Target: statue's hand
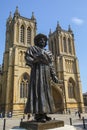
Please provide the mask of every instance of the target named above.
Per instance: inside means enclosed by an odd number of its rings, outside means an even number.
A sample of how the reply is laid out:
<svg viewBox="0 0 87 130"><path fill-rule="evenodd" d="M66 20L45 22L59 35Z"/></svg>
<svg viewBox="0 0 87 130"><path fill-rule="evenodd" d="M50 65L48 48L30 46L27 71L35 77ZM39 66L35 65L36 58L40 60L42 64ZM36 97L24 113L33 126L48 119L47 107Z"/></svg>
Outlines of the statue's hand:
<svg viewBox="0 0 87 130"><path fill-rule="evenodd" d="M59 84L63 84L63 80L58 80L57 76L54 76L53 79L54 82Z"/></svg>
<svg viewBox="0 0 87 130"><path fill-rule="evenodd" d="M33 56L33 61L34 63L39 62L41 61L39 60L41 60L43 55L40 53L37 54Z"/></svg>
<svg viewBox="0 0 87 130"><path fill-rule="evenodd" d="M49 63L47 56L45 54L41 54L41 53L37 55L37 58L40 62L48 65Z"/></svg>
<svg viewBox="0 0 87 130"><path fill-rule="evenodd" d="M40 53L38 53L35 57L35 59L39 59L39 60L44 58L44 55Z"/></svg>
<svg viewBox="0 0 87 130"><path fill-rule="evenodd" d="M54 75L53 80L55 83L58 83L58 79L56 75L55 77Z"/></svg>

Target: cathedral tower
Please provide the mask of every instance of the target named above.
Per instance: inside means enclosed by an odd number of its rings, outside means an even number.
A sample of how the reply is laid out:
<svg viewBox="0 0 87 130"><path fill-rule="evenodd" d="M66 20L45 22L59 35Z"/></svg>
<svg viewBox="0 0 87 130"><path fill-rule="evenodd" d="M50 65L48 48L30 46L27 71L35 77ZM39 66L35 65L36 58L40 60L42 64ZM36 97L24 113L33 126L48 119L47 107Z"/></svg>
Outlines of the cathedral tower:
<svg viewBox="0 0 87 130"><path fill-rule="evenodd" d="M55 32L54 30L53 34L50 29L49 38L49 48L52 52L54 56L54 63L56 71L57 77L58 75L59 80L63 80L63 84L62 88L63 96L64 110L66 111L70 109L73 110L75 109L83 111L83 104L82 89L80 77L79 67L78 64L78 60L76 56L75 48L74 37L73 30L72 32L70 25L67 32L66 30L65 30L61 28L61 27L58 22ZM56 95L56 99L57 101L57 97Z"/></svg>
<svg viewBox="0 0 87 130"><path fill-rule="evenodd" d="M29 78L30 68L26 65L24 56L25 56L26 49L30 46L34 44L33 41L34 38L36 34L36 20L34 16L34 13L32 13L32 15L30 19L24 17L20 15L19 11L18 10L18 6L15 11L13 18L10 12L10 14L7 20L6 27L6 39L4 56L3 71L3 76L2 99L2 111L3 109L8 112L9 111L24 110L24 106L26 101L28 92L28 88Z"/></svg>

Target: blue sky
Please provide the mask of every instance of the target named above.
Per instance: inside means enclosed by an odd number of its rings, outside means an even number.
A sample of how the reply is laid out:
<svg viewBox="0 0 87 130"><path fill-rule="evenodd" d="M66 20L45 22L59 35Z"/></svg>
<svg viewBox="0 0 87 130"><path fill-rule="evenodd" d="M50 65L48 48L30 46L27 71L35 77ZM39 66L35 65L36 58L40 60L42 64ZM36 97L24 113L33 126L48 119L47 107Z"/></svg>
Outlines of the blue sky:
<svg viewBox="0 0 87 130"><path fill-rule="evenodd" d="M16 6L18 6L20 14L21 15L30 19L33 11L37 21L37 33L44 33L47 35L49 34L49 30L55 31L57 24L58 20L63 29L67 30L68 29L68 25L71 25L71 27L73 31L75 40L76 54L78 58L79 62L80 73L82 85L82 89L84 93L85 92L87 91L87 62L86 58L87 52L87 0L2 0L0 6L0 64L2 64L3 52L4 52L5 44L5 39L6 25L6 21L11 10L13 16Z"/></svg>

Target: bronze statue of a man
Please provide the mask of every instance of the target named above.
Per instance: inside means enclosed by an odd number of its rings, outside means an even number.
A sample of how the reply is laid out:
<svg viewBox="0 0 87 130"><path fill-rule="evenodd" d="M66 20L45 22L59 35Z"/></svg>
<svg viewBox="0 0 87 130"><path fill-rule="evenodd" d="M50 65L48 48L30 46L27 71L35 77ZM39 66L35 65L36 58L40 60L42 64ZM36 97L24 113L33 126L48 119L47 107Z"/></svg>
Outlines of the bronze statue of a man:
<svg viewBox="0 0 87 130"><path fill-rule="evenodd" d="M58 83L58 80L55 73L52 61L53 59L52 54L49 50L45 50L44 48L47 44L47 36L43 34L39 34L35 36L34 40L35 46L30 46L26 52L25 57L27 65L29 65L31 68L30 82L29 87L28 97L25 109L24 111L26 114L29 113L35 114L35 120L39 122L45 122L47 120L51 120L51 118L46 115L49 113L53 113L55 111L55 107L52 94L50 82L50 77L56 83Z"/></svg>

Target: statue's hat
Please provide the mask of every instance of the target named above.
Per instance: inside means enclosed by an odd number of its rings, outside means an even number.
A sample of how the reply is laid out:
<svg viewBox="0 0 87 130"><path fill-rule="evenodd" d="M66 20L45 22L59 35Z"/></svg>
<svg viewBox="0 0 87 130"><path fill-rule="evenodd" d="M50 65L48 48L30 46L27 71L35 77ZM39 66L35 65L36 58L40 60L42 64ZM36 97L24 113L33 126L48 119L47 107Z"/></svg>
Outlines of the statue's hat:
<svg viewBox="0 0 87 130"><path fill-rule="evenodd" d="M34 39L35 44L37 44L40 39L43 38L44 38L45 42L47 42L47 40L48 40L46 35L40 33L36 35Z"/></svg>

